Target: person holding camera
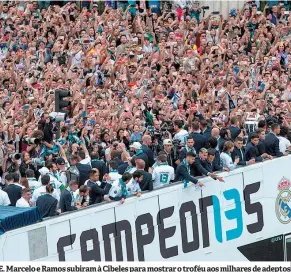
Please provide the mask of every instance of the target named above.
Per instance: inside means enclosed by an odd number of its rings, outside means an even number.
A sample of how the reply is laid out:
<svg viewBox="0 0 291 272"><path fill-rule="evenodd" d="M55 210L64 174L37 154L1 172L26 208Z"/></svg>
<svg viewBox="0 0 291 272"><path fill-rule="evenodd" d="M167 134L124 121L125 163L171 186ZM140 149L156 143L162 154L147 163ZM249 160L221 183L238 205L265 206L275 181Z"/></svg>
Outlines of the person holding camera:
<svg viewBox="0 0 291 272"><path fill-rule="evenodd" d="M2 170L5 177L5 174L15 172L19 172L21 161L21 155L17 153L13 153L15 152L15 147L12 145L7 145L7 152L5 155L2 166Z"/></svg>
<svg viewBox="0 0 291 272"><path fill-rule="evenodd" d="M38 175L37 171L35 167L32 163L32 161L30 157L30 154L27 152L23 152L22 155L22 161L20 165L20 171L21 177L25 177L25 174L27 169L31 169L34 173L35 177L36 176Z"/></svg>

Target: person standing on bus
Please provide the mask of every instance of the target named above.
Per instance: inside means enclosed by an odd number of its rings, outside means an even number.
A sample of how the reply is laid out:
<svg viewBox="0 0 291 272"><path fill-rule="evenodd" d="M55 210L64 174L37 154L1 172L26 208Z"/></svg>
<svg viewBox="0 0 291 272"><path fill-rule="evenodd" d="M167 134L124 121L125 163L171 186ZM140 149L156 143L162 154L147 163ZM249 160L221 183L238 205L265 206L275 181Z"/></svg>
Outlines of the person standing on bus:
<svg viewBox="0 0 291 272"><path fill-rule="evenodd" d="M157 166L154 169L152 174L153 184L153 188L155 189L163 186L169 184L169 183L174 181L175 176L174 175L174 169L173 167L168 165L167 160L167 156L163 154L162 154L157 157L158 162Z"/></svg>

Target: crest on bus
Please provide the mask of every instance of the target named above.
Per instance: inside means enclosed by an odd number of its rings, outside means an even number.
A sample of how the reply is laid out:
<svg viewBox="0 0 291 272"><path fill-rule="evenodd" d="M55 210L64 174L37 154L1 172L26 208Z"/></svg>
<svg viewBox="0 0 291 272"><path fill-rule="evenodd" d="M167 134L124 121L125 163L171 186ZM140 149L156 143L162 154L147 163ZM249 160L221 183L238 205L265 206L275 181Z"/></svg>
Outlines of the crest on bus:
<svg viewBox="0 0 291 272"><path fill-rule="evenodd" d="M291 185L291 181L284 177L283 177L278 184L277 190L278 188L279 193L277 197L275 206L276 210L276 214L279 221L284 224L288 224L291 220L291 193L290 189Z"/></svg>

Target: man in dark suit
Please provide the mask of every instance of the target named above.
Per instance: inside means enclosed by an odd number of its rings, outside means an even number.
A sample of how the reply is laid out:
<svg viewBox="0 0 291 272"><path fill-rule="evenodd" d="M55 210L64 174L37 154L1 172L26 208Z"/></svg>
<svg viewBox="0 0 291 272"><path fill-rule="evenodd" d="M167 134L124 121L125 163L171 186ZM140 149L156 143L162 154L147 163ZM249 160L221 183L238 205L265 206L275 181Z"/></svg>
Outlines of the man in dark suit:
<svg viewBox="0 0 291 272"><path fill-rule="evenodd" d="M231 136L231 139L234 140L238 137L241 132L241 129L239 127L239 122L237 117L235 116L233 117L232 117L230 121L231 123L230 127L229 128Z"/></svg>
<svg viewBox="0 0 291 272"><path fill-rule="evenodd" d="M207 140L211 137L211 134L212 128L210 125L209 126L207 121L203 119L203 120L200 121L200 124L201 134L205 136Z"/></svg>
<svg viewBox="0 0 291 272"><path fill-rule="evenodd" d="M89 178L91 178L87 181L87 185L89 189L89 205L100 203L103 201L104 197L104 195L108 194L109 190L110 190L111 186L109 183L105 182L100 182L99 175L99 170L95 168L94 168L90 170L89 174ZM110 176L106 175L103 177L110 179Z"/></svg>
<svg viewBox="0 0 291 272"><path fill-rule="evenodd" d="M141 191L152 191L153 189L153 185L152 174L149 173L144 170L145 164L143 160L139 159L135 160L136 165L136 169L141 172L143 176L142 180L139 184Z"/></svg>
<svg viewBox="0 0 291 272"><path fill-rule="evenodd" d="M246 157L245 152L243 145L243 138L239 137L238 136L235 140L234 144L235 144L233 152L231 154L232 159L234 162L237 157L240 159L238 165L244 166L248 164L251 164L255 163L255 159L251 159L248 161L246 161Z"/></svg>
<svg viewBox="0 0 291 272"><path fill-rule="evenodd" d="M208 171L212 169L207 165L208 154L208 150L204 148L202 148L199 153L199 156L195 159L194 166L196 171L196 175L199 176L209 176L214 179L218 179L219 181L223 181L223 179L212 172L214 171Z"/></svg>
<svg viewBox="0 0 291 272"><path fill-rule="evenodd" d="M141 148L145 155L146 154L148 158L148 166L147 168L147 164L146 167L146 171L147 169L148 171L148 167L153 167L152 166L155 162L154 158L154 154L151 148L150 147L152 143L152 140L150 135L144 135L142 138L142 146Z"/></svg>
<svg viewBox="0 0 291 272"><path fill-rule="evenodd" d="M19 184L19 181L20 177L18 173L14 172L15 173L8 174L5 176L6 182L8 185L2 190L5 191L7 193L11 204L8 206L15 206L17 201L21 198L21 192L24 187L23 186Z"/></svg>
<svg viewBox="0 0 291 272"><path fill-rule="evenodd" d="M256 132L259 136L259 142L257 146L260 156L261 155L265 153L266 153L266 149L264 141L265 139L266 132L264 128L258 128Z"/></svg>
<svg viewBox="0 0 291 272"><path fill-rule="evenodd" d="M38 197L36 203L36 205L40 213L43 218L48 217L59 215L59 213L57 210L57 206L58 202L57 199L52 196L52 194L54 190L53 186L50 184L49 183L46 187L46 194L44 194Z"/></svg>
<svg viewBox="0 0 291 272"><path fill-rule="evenodd" d="M200 134L200 126L198 121L194 121L192 124L192 131L189 136L191 136L194 140L194 147L197 153L199 152L201 148L207 148L207 140L205 136Z"/></svg>
<svg viewBox="0 0 291 272"><path fill-rule="evenodd" d="M211 147L209 150L208 148L208 155L206 160L204 160L201 162L203 167L210 173L218 171L222 171L223 169L221 165L217 165L216 162L215 158L216 156L216 152L219 152Z"/></svg>
<svg viewBox="0 0 291 272"><path fill-rule="evenodd" d="M129 147L133 149L135 155L133 156L133 160L140 159L144 160L145 164L145 170L148 171L149 167L149 159L148 155L144 152L144 149L142 149L142 145L138 142L135 142Z"/></svg>
<svg viewBox="0 0 291 272"><path fill-rule="evenodd" d="M86 148L86 152L82 150L81 149L78 153L79 161L76 165L77 168L79 172L79 186L84 185L85 181L90 177L88 177L88 173L92 168L91 163L91 159L87 150Z"/></svg>
<svg viewBox="0 0 291 272"><path fill-rule="evenodd" d="M215 155L215 157L212 163L213 165L214 171L222 171L223 169L221 162L219 150L218 152L217 148L218 142L216 138L214 137L210 137L208 140L209 147L208 151L210 151L214 153Z"/></svg>
<svg viewBox="0 0 291 272"><path fill-rule="evenodd" d="M225 142L230 141L232 141L230 131L228 128L222 128L220 131L220 136L218 140L218 148L219 152L222 152L223 147Z"/></svg>
<svg viewBox="0 0 291 272"><path fill-rule="evenodd" d="M259 138L258 134L254 133L252 133L250 137L250 142L247 144L245 153L246 155L246 160L247 162L253 159L254 160L257 162L261 162L266 158L271 158L271 156L265 153L261 155L260 154L258 150L257 146L259 142Z"/></svg>
<svg viewBox="0 0 291 272"><path fill-rule="evenodd" d="M188 152L186 155L186 157L178 166L176 170L175 181L184 181L191 182L195 184L196 184L199 182L199 184L202 188L203 184L202 182L197 180L196 178L190 175L190 165L194 163L195 159L195 154L192 152Z"/></svg>
<svg viewBox="0 0 291 272"><path fill-rule="evenodd" d="M73 194L78 188L78 182L73 180L69 182L69 185L67 189L62 192L60 199L60 206L62 214L64 212L76 210L79 208L76 206L75 206Z"/></svg>
<svg viewBox="0 0 291 272"><path fill-rule="evenodd" d="M186 142L186 146L183 148L181 150L179 154L179 161L182 162L186 157L187 152L193 152L196 156L197 154L197 153L194 147L194 142L195 144L194 138L190 136L188 136Z"/></svg>
<svg viewBox="0 0 291 272"><path fill-rule="evenodd" d="M90 155L91 159L91 164L92 168L97 168L99 171L100 176L100 180L103 180L103 176L106 174L107 170L107 169L106 165L104 161L98 159L98 154L96 152L92 152Z"/></svg>
<svg viewBox="0 0 291 272"><path fill-rule="evenodd" d="M280 157L284 155L288 155L289 154L285 152L285 153L280 152L279 147L279 139L277 138L277 134L278 136L280 132L280 125L278 124L272 124L271 127L271 132L267 134L264 141L266 150L266 153L272 156Z"/></svg>
<svg viewBox="0 0 291 272"><path fill-rule="evenodd" d="M208 168L212 170L208 172L213 172L226 170L227 172L227 169L223 169L223 168L220 162L220 156L219 151L214 148L209 148L208 151L208 156L206 162L205 160L206 165L205 168L208 169Z"/></svg>

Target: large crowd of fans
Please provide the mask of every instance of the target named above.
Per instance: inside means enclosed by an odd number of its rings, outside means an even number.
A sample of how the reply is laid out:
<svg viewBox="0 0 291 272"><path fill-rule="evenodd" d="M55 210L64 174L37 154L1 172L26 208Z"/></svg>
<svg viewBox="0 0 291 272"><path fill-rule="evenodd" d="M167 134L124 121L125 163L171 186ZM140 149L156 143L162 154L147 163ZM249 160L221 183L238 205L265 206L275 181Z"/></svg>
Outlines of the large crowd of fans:
<svg viewBox="0 0 291 272"><path fill-rule="evenodd" d="M267 1L265 6L259 1L246 1L241 9L231 9L226 17L194 1L84 1L80 2L28 1L0 1L0 188L0 204L21 207L37 206L43 218L102 202L119 201L123 203L129 195L138 197L145 191L150 191L175 182L181 182L186 187L192 183L202 187L204 183L196 177L209 176L216 182L225 182L218 173L287 155L290 149L291 99L290 69L291 65L291 18L289 10L289 1ZM55 93L58 89L70 91L65 116L55 112Z"/></svg>

